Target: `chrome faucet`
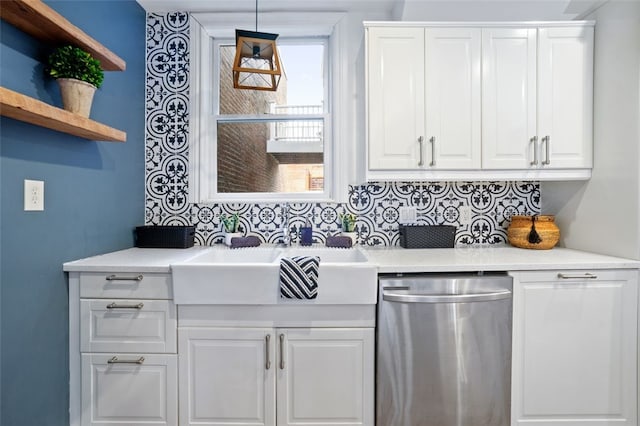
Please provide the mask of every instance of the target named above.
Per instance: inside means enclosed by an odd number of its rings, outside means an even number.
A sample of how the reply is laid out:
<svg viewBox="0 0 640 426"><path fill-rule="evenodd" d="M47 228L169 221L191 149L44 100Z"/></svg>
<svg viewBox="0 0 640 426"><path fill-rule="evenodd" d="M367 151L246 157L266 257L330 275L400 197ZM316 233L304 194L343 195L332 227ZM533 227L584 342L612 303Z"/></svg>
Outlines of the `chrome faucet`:
<svg viewBox="0 0 640 426"><path fill-rule="evenodd" d="M281 243L286 246L291 246L291 232L289 228L290 224L290 203L284 203L282 210L282 214L283 218L281 228L282 238Z"/></svg>

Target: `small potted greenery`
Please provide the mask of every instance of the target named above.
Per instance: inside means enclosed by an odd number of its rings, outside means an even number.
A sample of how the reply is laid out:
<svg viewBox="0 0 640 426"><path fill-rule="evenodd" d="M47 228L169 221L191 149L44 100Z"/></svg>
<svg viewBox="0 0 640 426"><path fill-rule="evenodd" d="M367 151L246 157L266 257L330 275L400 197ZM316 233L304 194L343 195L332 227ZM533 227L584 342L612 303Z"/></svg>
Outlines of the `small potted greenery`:
<svg viewBox="0 0 640 426"><path fill-rule="evenodd" d="M341 226L341 231L342 229L341 235L350 237L354 246L357 242L357 232L355 231L356 219L356 215L351 213L346 213L344 214L339 214L339 218Z"/></svg>
<svg viewBox="0 0 640 426"><path fill-rule="evenodd" d="M231 246L231 239L235 237L242 237L242 233L239 232L240 220L239 215L237 212L230 215L223 213L219 216L222 224L225 235L225 243L227 246Z"/></svg>
<svg viewBox="0 0 640 426"><path fill-rule="evenodd" d="M71 46L64 46L56 49L49 55L46 73L58 81L64 109L85 117L89 117L93 98L96 89L102 85L104 74L99 61L94 58L87 52L77 47Z"/></svg>

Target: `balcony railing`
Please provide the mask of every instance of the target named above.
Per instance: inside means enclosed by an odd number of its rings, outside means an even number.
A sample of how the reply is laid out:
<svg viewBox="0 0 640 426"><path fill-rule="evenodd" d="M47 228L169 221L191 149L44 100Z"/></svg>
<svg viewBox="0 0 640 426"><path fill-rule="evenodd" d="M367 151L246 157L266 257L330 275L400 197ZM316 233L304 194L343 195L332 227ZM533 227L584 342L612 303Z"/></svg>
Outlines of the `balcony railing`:
<svg viewBox="0 0 640 426"><path fill-rule="evenodd" d="M323 120L319 119L311 120L300 120L296 120L273 122L270 128L270 140L278 142L309 143L316 146L323 141ZM323 113L323 105L277 105L273 102L270 107L270 113L280 115L319 115ZM311 152L317 152L317 148L314 148Z"/></svg>
<svg viewBox="0 0 640 426"><path fill-rule="evenodd" d="M299 115L315 115L323 113L323 105L278 105L274 103L271 103L271 113L274 114Z"/></svg>

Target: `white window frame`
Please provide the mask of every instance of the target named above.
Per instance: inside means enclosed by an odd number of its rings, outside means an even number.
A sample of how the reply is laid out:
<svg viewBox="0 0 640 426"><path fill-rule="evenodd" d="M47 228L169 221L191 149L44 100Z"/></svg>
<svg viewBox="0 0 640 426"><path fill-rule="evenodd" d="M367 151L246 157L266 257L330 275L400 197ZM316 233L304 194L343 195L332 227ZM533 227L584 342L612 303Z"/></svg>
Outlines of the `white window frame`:
<svg viewBox="0 0 640 426"><path fill-rule="evenodd" d="M324 188L323 192L287 193L221 193L217 191L217 147L216 142L218 122L244 122L256 120L271 121L273 117L219 115L218 101L219 97L219 67L217 63L219 46L235 39L235 28L255 30L255 15L243 13L191 13L190 100L189 162L189 203L239 202L276 202L289 201L312 202L346 202L348 186L346 182L346 161L351 158L349 148L350 142L334 145L333 141L343 141L348 131L346 120L340 119L343 106L348 100L342 87L346 82L346 69L339 64L346 62L341 56L346 49L341 48L345 42L341 29L344 13L293 13L260 13L258 31L277 33L283 38L299 39L318 37L329 37L326 50L329 76L326 80L324 114L304 116L308 119L321 118L324 123ZM296 116L288 117L284 115L277 119L300 118Z"/></svg>

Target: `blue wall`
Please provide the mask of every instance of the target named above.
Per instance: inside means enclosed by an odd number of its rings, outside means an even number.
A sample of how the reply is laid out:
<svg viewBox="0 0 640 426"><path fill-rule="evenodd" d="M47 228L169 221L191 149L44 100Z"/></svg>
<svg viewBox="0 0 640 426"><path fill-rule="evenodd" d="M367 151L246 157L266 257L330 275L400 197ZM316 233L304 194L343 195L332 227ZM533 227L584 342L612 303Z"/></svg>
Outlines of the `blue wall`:
<svg viewBox="0 0 640 426"><path fill-rule="evenodd" d="M126 72L106 72L103 87L96 92L91 117L95 120L128 132L125 144L90 141L2 117L0 123L0 221L1 243L0 320L1 404L0 423L4 426L68 426L68 301L67 280L62 268L63 262L133 246L132 229L144 222L144 110L145 12L135 1L46 1L50 6L127 61ZM41 59L46 56L47 47L2 21L0 44L0 85L56 105L60 105L56 83L43 79ZM23 212L23 179L43 180L45 184L45 210L41 212Z"/></svg>

